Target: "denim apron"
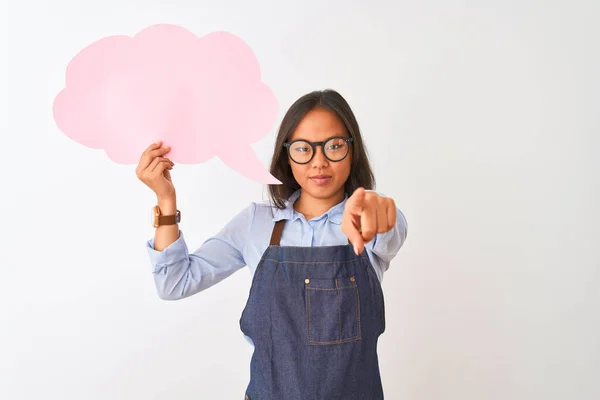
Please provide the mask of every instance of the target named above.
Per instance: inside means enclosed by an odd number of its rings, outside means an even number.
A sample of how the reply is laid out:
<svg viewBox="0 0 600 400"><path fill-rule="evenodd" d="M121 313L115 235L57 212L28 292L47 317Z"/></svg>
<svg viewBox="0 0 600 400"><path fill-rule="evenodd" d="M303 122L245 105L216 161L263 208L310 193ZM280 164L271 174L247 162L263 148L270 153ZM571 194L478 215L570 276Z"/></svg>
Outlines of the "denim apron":
<svg viewBox="0 0 600 400"><path fill-rule="evenodd" d="M351 245L312 247L279 246L285 220L275 223L270 243L257 266L246 305L240 318L240 328L254 343L254 351L251 359L250 378L244 399L251 400L350 400L357 399L380 400L384 398L378 363L377 347L378 337L385 331L385 317L383 293L380 284L366 252L356 256Z"/></svg>

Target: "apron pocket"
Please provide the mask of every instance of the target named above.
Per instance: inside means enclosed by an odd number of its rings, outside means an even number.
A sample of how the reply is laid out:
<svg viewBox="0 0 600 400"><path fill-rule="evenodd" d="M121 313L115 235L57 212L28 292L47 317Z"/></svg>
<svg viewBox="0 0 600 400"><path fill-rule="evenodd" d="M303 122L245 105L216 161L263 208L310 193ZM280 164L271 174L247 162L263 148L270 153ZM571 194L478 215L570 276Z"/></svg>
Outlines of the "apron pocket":
<svg viewBox="0 0 600 400"><path fill-rule="evenodd" d="M360 308L359 294L355 276L333 279L319 279L305 278L306 320L308 339L309 345L319 345L338 344L361 339Z"/></svg>

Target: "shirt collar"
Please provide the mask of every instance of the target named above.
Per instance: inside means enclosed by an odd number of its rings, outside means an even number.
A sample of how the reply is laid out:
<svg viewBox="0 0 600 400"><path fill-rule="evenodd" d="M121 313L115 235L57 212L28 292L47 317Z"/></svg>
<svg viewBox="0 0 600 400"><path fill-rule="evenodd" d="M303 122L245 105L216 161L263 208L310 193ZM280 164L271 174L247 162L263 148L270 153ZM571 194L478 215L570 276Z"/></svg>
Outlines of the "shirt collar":
<svg viewBox="0 0 600 400"><path fill-rule="evenodd" d="M275 207L275 211L273 217L274 222L284 219L294 221L302 217L302 214L296 211L293 206L294 202L300 197L301 189L299 189L291 195L288 200L285 201L285 209L279 209ZM348 196L346 193L343 201L335 205L323 214L315 219L326 218L330 221L336 224L341 224L343 213Z"/></svg>

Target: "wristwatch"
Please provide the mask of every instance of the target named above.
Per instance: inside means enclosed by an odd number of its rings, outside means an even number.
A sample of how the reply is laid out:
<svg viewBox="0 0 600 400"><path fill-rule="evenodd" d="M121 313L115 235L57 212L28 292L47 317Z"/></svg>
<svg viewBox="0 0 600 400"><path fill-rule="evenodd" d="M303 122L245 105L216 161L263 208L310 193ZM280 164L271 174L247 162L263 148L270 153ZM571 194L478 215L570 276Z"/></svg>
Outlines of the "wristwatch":
<svg viewBox="0 0 600 400"><path fill-rule="evenodd" d="M154 223L153 225L155 228L164 225L171 225L180 223L181 219L181 213L178 209L174 215L162 215L160 209L158 205L156 205L153 210L154 210Z"/></svg>

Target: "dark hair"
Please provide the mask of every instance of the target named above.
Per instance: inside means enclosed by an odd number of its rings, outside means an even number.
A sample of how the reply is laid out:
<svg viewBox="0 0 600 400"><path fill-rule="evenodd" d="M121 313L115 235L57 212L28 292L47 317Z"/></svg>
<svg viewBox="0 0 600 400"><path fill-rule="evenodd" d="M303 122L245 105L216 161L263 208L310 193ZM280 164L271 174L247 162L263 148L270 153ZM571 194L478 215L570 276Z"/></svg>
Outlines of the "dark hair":
<svg viewBox="0 0 600 400"><path fill-rule="evenodd" d="M314 91L303 96L293 103L282 120L275 143L274 152L270 168L270 173L283 183L276 185L268 185L269 195L272 203L279 209L285 208L285 202L300 186L295 179L288 161L287 151L283 145L293 133L301 121L308 112L316 108L322 108L332 111L342 122L348 134L353 138L352 145L352 159L350 173L344 187L345 192L350 195L360 186L368 190L374 190L375 180L368 158L366 148L363 143L358 123L347 101L335 90L328 89L320 91Z"/></svg>

